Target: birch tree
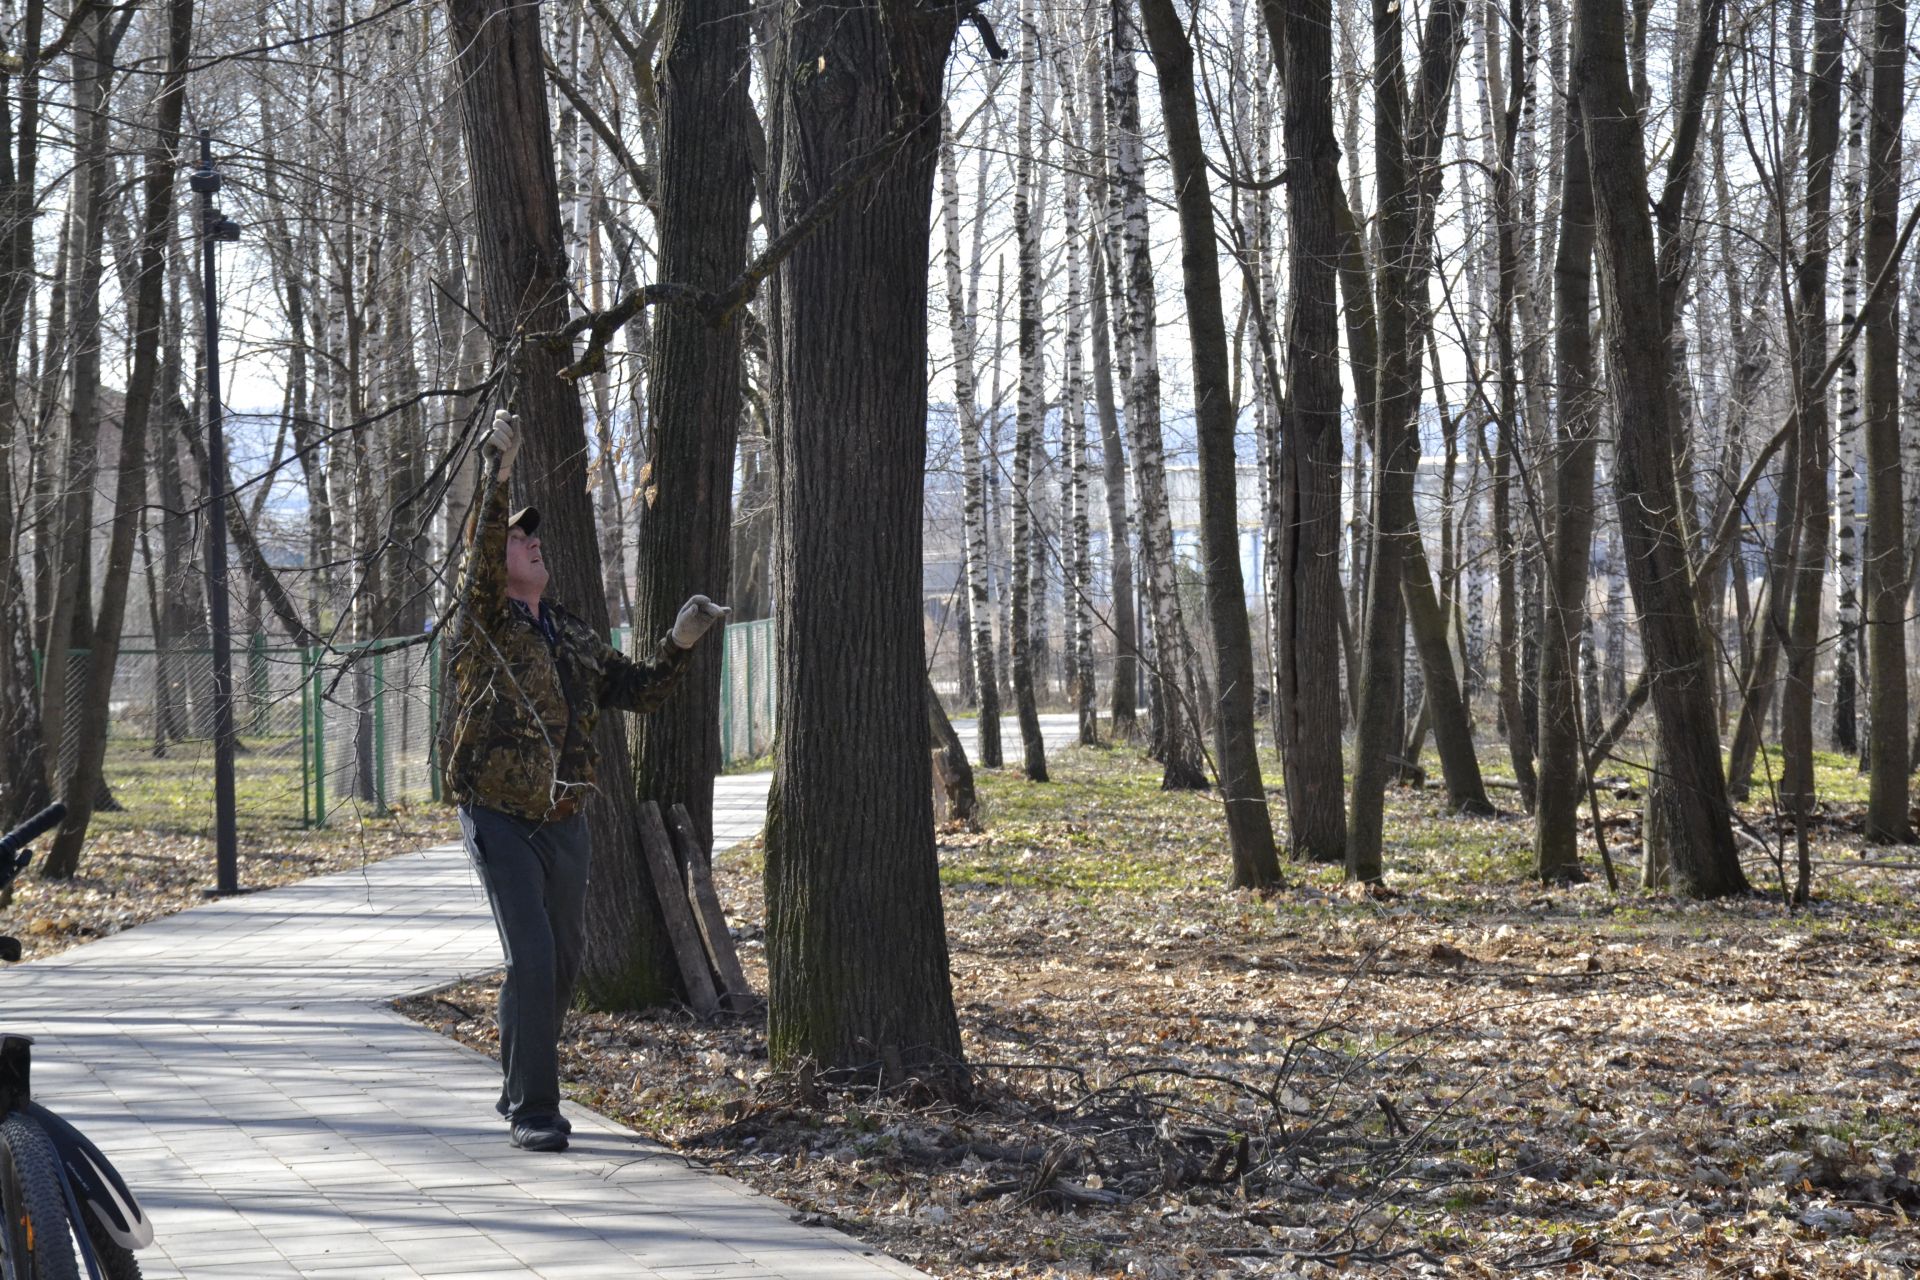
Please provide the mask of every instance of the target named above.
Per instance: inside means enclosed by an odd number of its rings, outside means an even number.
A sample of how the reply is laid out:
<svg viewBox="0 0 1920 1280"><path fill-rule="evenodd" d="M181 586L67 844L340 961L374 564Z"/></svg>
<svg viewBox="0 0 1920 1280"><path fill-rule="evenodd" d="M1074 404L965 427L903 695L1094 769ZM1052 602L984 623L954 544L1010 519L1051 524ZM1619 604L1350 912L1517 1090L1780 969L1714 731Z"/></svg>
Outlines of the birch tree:
<svg viewBox="0 0 1920 1280"><path fill-rule="evenodd" d="M1034 470L1045 411L1039 234L1036 192L1039 182L1033 131L1035 83L1044 65L1032 5L1029 0L1021 8L1022 40L1016 143L1016 184L1013 213L1018 260L1018 343L1019 365L1011 502L1011 663L1015 702L1023 747L1023 771L1029 782L1048 781L1045 746L1037 712L1033 614L1035 608L1034 539Z"/></svg>
<svg viewBox="0 0 1920 1280"><path fill-rule="evenodd" d="M1128 0L1111 0L1109 81L1111 170L1120 227L1117 239L1125 270L1122 292L1126 305L1127 352L1122 359L1129 371L1125 410L1139 518L1139 539L1153 617L1154 681L1159 695L1159 724L1154 748L1163 765L1163 788L1200 790L1208 785L1200 757L1198 710L1200 705L1193 652L1177 590L1162 438L1154 267L1149 231L1134 38Z"/></svg>
<svg viewBox="0 0 1920 1280"><path fill-rule="evenodd" d="M943 143L941 152L942 222L945 239L947 315L953 351L953 376L963 458L963 516L969 621L972 629L971 651L979 709L977 724L980 765L995 770L1003 766L1000 726L999 682L996 670L988 579L987 515L981 446L982 424L975 393L976 360L975 321L977 312L968 305L969 293L962 281L956 146L950 115L943 110ZM980 237L976 232L974 266L977 274Z"/></svg>

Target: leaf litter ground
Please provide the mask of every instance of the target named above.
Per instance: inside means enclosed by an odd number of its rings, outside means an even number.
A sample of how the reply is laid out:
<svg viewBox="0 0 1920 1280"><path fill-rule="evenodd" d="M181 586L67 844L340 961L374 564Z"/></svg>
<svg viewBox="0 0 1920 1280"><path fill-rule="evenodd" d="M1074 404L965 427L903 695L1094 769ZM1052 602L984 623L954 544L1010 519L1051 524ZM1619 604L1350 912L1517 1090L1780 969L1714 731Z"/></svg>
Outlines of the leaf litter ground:
<svg viewBox="0 0 1920 1280"><path fill-rule="evenodd" d="M573 1096L788 1203L802 1220L837 1227L938 1275L986 1277L1250 1275L1888 1277L1920 1274L1914 1153L1920 1146L1920 996L1915 993L1920 873L1867 866L1842 802L1815 834L1817 901L1795 915L1767 896L1705 906L1587 884L1548 891L1529 880L1526 818L1450 819L1433 791L1392 792L1387 899L1349 893L1331 868L1288 867L1286 889L1268 899L1222 889L1227 861L1217 799L1157 790L1157 769L1131 752L1076 749L1057 754L1049 786L982 773L986 833L943 832L940 853L957 1004L978 1095L965 1107L767 1069L763 1016L573 1015L562 1043ZM715 873L752 979L764 991L762 857L752 844L725 853ZM482 1049L496 1050L491 980L401 1002L413 1016ZM1749 875L1768 885L1776 872L1757 855ZM1633 831L1624 811L1605 817L1614 834Z"/></svg>

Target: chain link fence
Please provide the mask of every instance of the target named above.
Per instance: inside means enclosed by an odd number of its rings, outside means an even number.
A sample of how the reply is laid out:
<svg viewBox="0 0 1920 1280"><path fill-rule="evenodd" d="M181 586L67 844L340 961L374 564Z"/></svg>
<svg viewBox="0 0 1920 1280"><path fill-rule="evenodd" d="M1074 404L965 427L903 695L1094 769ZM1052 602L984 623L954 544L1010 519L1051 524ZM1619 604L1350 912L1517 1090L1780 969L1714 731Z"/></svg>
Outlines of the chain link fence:
<svg viewBox="0 0 1920 1280"><path fill-rule="evenodd" d="M263 635L237 642L233 654L238 800L252 812L319 827L342 816L440 800L436 731L441 709L441 648L430 635L391 638L334 650L271 645ZM137 636L119 651L112 690L105 781L109 794L139 801L140 809L165 806L191 813L212 805L213 655L209 648L142 644ZM723 633L720 726L723 761L728 766L758 759L770 752L776 725L773 623L764 620L728 626ZM78 706L92 656L88 650L73 650L67 669L68 706ZM651 659L652 653L637 654L630 628L615 628L612 643L633 658ZM70 733L61 741L61 772L71 767L76 744Z"/></svg>

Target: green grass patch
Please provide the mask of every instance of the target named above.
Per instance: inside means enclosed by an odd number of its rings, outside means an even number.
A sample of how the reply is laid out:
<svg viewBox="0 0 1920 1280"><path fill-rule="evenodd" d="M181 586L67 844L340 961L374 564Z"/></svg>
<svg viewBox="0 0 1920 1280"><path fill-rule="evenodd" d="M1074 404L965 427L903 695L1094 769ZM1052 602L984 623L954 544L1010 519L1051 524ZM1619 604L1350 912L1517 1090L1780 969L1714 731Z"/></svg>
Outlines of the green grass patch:
<svg viewBox="0 0 1920 1280"><path fill-rule="evenodd" d="M424 794L397 799L385 814L364 803L339 801L339 772L328 775L329 821L325 828L309 828L310 800L306 799L301 739L296 735L241 735L234 765L237 833L242 848L284 843L293 837L321 844L358 842L369 828L379 830L401 824L401 819L444 812L450 823L453 810L435 804ZM214 753L210 740L192 740L170 744L165 755L155 755L150 738L116 737L110 738L103 774L116 807L97 811L92 829L97 833L143 833L167 837L209 837L215 824ZM424 764L409 769L407 780L425 792ZM389 787L400 783L398 761L389 761Z"/></svg>
<svg viewBox="0 0 1920 1280"><path fill-rule="evenodd" d="M1049 754L1050 783L1030 784L1016 768L975 770L983 822L992 839L950 847L942 860L942 879L950 887L1038 887L1085 895L1163 892L1224 880L1227 864L1219 800L1211 793L1161 790L1158 766L1128 747L1103 749L1072 746Z"/></svg>

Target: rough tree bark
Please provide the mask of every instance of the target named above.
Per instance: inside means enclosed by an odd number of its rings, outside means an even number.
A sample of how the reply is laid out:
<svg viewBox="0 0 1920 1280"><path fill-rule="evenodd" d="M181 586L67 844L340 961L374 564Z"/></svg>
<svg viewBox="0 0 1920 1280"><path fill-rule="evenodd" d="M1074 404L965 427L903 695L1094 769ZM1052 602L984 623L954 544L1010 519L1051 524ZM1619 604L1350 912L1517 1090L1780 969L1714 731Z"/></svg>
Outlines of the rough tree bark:
<svg viewBox="0 0 1920 1280"><path fill-rule="evenodd" d="M807 208L847 166L862 164L877 145L898 153L861 194L794 249L782 265L785 429L776 442L780 523L777 620L782 716L767 829L769 1052L776 1069L808 1064L896 1084L910 1077L940 1090L965 1088L933 842L920 593L926 404L928 237L945 63L958 11L893 0L787 0L788 33L778 77L787 139L780 200L787 213Z"/></svg>
<svg viewBox="0 0 1920 1280"><path fill-rule="evenodd" d="M109 707L122 632L136 537L143 520L147 481L147 430L156 399L169 238L173 230L175 180L193 22L193 0L172 0L168 6L167 61L156 100L153 142L147 152L136 282L131 311L133 348L117 467L115 503L104 570L101 606L72 734L74 767L64 780L62 797L68 812L41 865L40 875L51 880L73 876L102 787L104 759L112 718ZM77 607L91 610L91 600L80 600Z"/></svg>
<svg viewBox="0 0 1920 1280"><path fill-rule="evenodd" d="M665 307L653 319L646 402L651 434L639 535L633 621L643 652L670 629L681 603L696 592L723 601L730 590L732 491L742 400L741 313L711 318L702 307ZM746 264L753 179L748 142L754 128L748 88L750 62L747 0L671 0L663 6L658 84L657 214L659 279L713 291L732 281ZM702 838L711 841L714 779L722 767L719 716L722 647L717 636L697 649L681 689L664 707L632 724L634 784L638 798L686 805Z"/></svg>
<svg viewBox="0 0 1920 1280"><path fill-rule="evenodd" d="M27 438L19 372L23 323L34 286L34 228L37 212L36 183L39 143L40 52L45 16L44 0L27 0L19 29L24 62L0 73L0 385L0 456L14 458L16 446ZM34 634L27 587L20 574L20 534L12 466L0 464L0 821L10 827L45 805L50 798L35 683Z"/></svg>
<svg viewBox="0 0 1920 1280"><path fill-rule="evenodd" d="M1899 421L1899 289L1870 289L1862 311L1865 354L1865 418L1868 524L1863 578L1870 696L1869 750L1870 778L1865 834L1873 842L1906 843L1913 838L1909 814L1909 770L1907 732L1906 598L1908 594ZM1906 0L1874 0L1870 115L1863 240L1863 280L1877 282L1892 263L1898 236L1906 46Z"/></svg>
<svg viewBox="0 0 1920 1280"><path fill-rule="evenodd" d="M1287 173L1289 291L1285 362L1288 391L1281 456L1282 517L1279 541L1270 553L1279 563L1279 682L1273 694L1280 710L1287 811L1293 857L1338 863L1346 849L1340 681L1329 677L1342 666L1337 616L1344 606L1338 572L1342 519L1340 488L1341 394L1338 365L1336 265L1349 239L1339 229L1338 212L1345 208L1333 127L1331 5L1327 0L1290 4L1266 0L1262 8L1286 93L1283 118Z"/></svg>
<svg viewBox="0 0 1920 1280"><path fill-rule="evenodd" d="M123 25L114 23L106 10L94 10L86 16L72 58L74 79L71 92L75 139L67 225L68 392L58 498L52 504L54 558L43 642L40 707L51 786L61 792L72 761L73 701L86 668L75 671L73 651L91 649L93 548L92 529L101 422L101 285L105 260L104 233L108 212L107 185L111 176L108 102ZM43 462L43 476L53 469Z"/></svg>

